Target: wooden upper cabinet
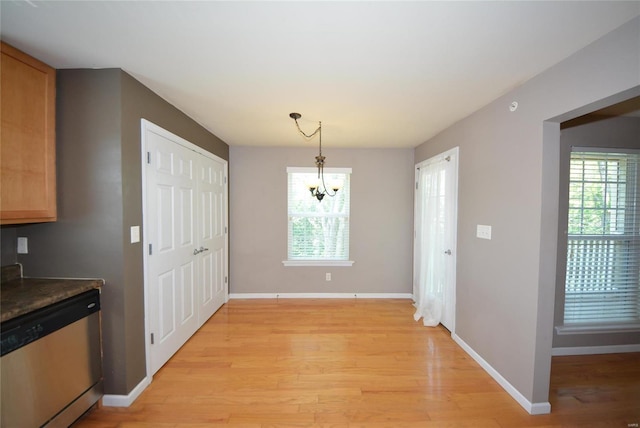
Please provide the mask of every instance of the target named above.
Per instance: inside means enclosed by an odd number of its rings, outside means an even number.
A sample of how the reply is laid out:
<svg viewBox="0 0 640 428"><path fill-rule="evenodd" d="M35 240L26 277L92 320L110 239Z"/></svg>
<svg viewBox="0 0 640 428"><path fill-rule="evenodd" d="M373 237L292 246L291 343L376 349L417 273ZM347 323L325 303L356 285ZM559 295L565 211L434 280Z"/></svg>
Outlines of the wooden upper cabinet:
<svg viewBox="0 0 640 428"><path fill-rule="evenodd" d="M4 43L1 43L0 88L1 109L0 148L0 224L30 223L56 221L57 217L56 203L55 138L55 69Z"/></svg>

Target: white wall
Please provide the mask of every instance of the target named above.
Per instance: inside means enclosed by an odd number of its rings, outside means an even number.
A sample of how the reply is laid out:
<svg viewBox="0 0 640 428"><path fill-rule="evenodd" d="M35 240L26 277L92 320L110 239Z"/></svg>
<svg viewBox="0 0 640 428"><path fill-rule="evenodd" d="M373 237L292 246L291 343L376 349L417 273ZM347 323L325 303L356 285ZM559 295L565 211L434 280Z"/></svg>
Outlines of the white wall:
<svg viewBox="0 0 640 428"><path fill-rule="evenodd" d="M230 293L412 293L413 198L414 162L412 149L323 149L327 167L351 167L350 259L356 261L352 267L284 267L282 262L287 256L287 166L313 167L318 148L268 148L232 146L230 150ZM325 281L325 272L332 272L332 281Z"/></svg>
<svg viewBox="0 0 640 428"><path fill-rule="evenodd" d="M456 333L462 339L532 404L544 404L548 399L555 286L558 192L559 122L578 116L578 109L594 111L601 100L625 92L632 92L640 83L640 19L636 18L623 26L505 95L416 148L415 161L419 162L454 146L460 146ZM476 224L492 225L493 240L481 240L475 237ZM520 104L515 113L508 110L512 100Z"/></svg>

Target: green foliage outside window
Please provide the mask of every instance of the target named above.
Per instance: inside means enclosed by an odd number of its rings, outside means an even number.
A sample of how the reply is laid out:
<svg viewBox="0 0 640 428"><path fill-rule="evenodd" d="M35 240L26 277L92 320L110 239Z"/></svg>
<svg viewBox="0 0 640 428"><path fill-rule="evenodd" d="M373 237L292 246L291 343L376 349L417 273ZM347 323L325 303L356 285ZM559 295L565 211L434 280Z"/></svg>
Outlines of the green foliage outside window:
<svg viewBox="0 0 640 428"><path fill-rule="evenodd" d="M572 159L569 194L569 211L568 234L573 235L604 235L624 233L624 218L626 187L626 163L623 159L619 160L587 159Z"/></svg>

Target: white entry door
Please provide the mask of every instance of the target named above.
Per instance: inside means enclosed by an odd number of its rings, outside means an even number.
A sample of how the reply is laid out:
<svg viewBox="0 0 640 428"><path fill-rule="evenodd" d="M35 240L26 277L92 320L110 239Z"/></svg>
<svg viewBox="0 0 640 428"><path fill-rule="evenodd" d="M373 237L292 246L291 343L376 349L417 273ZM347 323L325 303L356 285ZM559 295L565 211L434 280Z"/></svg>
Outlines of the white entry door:
<svg viewBox="0 0 640 428"><path fill-rule="evenodd" d="M147 121L143 121L143 145L145 161L144 200L144 241L147 248L145 259L145 309L147 313L147 327L149 340L147 344L148 374L153 375L197 330L210 316L226 302L228 294L227 279L227 187L226 182L227 162Z"/></svg>
<svg viewBox="0 0 640 428"><path fill-rule="evenodd" d="M435 326L441 324L453 333L455 328L456 251L457 209L458 147L416 165L416 172L414 267L414 298L416 302L416 312L414 316L416 320L423 318L423 323L428 326Z"/></svg>

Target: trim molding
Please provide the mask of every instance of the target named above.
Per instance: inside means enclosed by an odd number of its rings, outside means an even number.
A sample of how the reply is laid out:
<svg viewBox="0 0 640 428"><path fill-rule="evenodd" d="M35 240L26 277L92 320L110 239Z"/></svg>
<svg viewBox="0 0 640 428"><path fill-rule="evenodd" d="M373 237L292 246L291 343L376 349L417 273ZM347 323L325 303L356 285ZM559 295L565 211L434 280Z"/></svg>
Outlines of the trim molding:
<svg viewBox="0 0 640 428"><path fill-rule="evenodd" d="M352 266L355 262L351 260L284 260L282 262L284 266L289 267L306 267L313 266L342 267L348 267Z"/></svg>
<svg viewBox="0 0 640 428"><path fill-rule="evenodd" d="M566 325L556 326L555 328L558 335L589 334L625 333L638 332L640 331L640 323L622 323L618 324L601 324L571 325Z"/></svg>
<svg viewBox="0 0 640 428"><path fill-rule="evenodd" d="M369 299L373 298L378 299L413 299L413 295L410 293L229 293L229 299L260 299L297 298L295 299L305 298L341 299L358 298Z"/></svg>
<svg viewBox="0 0 640 428"><path fill-rule="evenodd" d="M102 397L102 405L108 407L129 407L138 397L146 388L151 382L151 378L147 376L127 395L117 395L107 394Z"/></svg>
<svg viewBox="0 0 640 428"><path fill-rule="evenodd" d="M564 347L552 348L552 356L588 355L600 354L623 353L629 353L640 352L640 344L630 344L626 345L595 346L573 347Z"/></svg>
<svg viewBox="0 0 640 428"><path fill-rule="evenodd" d="M551 411L551 407L550 402L532 403L528 400L495 369L456 334L452 334L452 339L466 351L489 375L531 415L549 414Z"/></svg>

